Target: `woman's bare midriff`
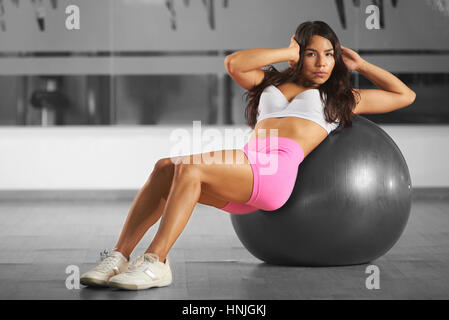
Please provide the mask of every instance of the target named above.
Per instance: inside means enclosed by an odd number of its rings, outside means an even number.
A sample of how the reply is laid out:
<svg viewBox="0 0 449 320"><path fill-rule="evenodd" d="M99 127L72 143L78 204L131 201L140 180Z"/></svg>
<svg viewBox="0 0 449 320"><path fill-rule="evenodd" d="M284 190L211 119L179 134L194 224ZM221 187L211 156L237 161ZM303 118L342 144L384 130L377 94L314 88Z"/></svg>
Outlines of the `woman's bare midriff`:
<svg viewBox="0 0 449 320"><path fill-rule="evenodd" d="M296 117L280 117L278 118L271 118L265 119L257 123L250 137L250 140L254 138L263 138L271 136L286 137L296 141L302 148L304 152L304 158L319 145L328 135L327 131L319 125L312 121ZM271 132L270 129L277 129L277 131Z"/></svg>
<svg viewBox="0 0 449 320"><path fill-rule="evenodd" d="M268 137L272 135L276 135L279 137L287 137L297 142L303 149L305 157L317 147L328 135L327 131L322 127L313 121L297 117L281 117L277 118L267 118L257 123L249 139L252 139L258 137ZM307 88L302 87L295 83L287 82L277 87L284 96L286 100L290 102L294 97ZM270 133L270 129L278 129L273 134Z"/></svg>

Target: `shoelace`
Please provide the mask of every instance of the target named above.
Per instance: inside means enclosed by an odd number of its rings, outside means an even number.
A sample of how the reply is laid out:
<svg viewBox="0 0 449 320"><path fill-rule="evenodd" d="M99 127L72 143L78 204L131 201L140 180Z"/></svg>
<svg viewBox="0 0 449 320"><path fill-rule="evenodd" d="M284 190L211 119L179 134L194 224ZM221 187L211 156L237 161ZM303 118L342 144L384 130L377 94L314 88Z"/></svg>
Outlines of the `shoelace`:
<svg viewBox="0 0 449 320"><path fill-rule="evenodd" d="M101 261L105 259L110 253L107 249L103 249L105 250L102 252L100 252L100 255Z"/></svg>
<svg viewBox="0 0 449 320"><path fill-rule="evenodd" d="M104 252L100 253L101 259L101 260L100 264L95 267L94 270L101 272L108 272L115 267L117 267L117 262L120 257L111 255L110 253L105 250Z"/></svg>
<svg viewBox="0 0 449 320"><path fill-rule="evenodd" d="M139 257L130 264L125 272L125 273L129 273L137 271L144 271L150 266L152 262L156 262L158 257L151 254L150 255L144 256L143 255Z"/></svg>

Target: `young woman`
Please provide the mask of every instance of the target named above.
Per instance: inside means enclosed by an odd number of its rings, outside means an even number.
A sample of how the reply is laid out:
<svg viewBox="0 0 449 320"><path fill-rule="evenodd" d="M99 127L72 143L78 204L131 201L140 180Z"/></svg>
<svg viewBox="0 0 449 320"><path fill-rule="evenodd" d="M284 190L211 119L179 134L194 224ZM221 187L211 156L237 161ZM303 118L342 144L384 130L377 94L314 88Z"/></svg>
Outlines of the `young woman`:
<svg viewBox="0 0 449 320"><path fill-rule="evenodd" d="M385 113L413 104L416 94L391 73L364 60L355 52L341 45L335 33L326 23L319 21L301 23L291 38L290 47L275 49L249 49L236 52L226 57L225 64L226 70L236 83L248 91L249 102L245 114L248 125L254 130L245 148L232 150L233 162L225 161L225 150L199 154L203 157L213 158L218 155L222 163L197 163L192 160L199 155L162 159L157 162L151 175L134 200L121 234L115 247L99 265L81 277L81 283L85 285L104 285L127 289L140 289L169 285L172 281L172 275L167 254L187 223L197 202L218 208L233 214L240 214L262 209L267 211L276 210L287 201L293 189L299 165L307 155L323 141L331 131L340 126L341 130L351 125L351 120L357 113ZM146 231L161 218L160 226L152 242L144 254L128 265L129 256ZM355 69L381 89L354 89L350 87L350 73ZM266 66L288 60L289 68L280 72L272 66L265 70L260 69Z"/></svg>

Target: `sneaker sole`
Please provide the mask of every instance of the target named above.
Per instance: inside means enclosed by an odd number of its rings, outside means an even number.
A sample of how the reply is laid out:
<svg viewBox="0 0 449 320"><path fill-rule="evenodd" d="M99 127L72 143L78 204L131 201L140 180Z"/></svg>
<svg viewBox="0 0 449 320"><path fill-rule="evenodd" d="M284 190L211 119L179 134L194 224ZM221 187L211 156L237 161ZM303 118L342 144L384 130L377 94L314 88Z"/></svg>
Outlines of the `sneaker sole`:
<svg viewBox="0 0 449 320"><path fill-rule="evenodd" d="M108 284L110 286L116 288L128 290L139 290L148 289L154 287L160 287L169 286L172 282L171 278L167 280L163 279L163 280L149 284L132 284L109 281Z"/></svg>
<svg viewBox="0 0 449 320"><path fill-rule="evenodd" d="M107 281L93 278L82 278L81 280L80 278L80 283L86 286L99 287L107 287L109 286Z"/></svg>

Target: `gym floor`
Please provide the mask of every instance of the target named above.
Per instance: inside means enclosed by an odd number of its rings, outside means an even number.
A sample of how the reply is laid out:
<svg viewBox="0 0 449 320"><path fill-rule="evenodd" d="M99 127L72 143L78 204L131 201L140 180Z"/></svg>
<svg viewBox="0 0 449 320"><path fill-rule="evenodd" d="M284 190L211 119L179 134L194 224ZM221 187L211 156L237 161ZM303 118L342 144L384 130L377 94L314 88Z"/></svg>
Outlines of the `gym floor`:
<svg viewBox="0 0 449 320"><path fill-rule="evenodd" d="M73 275L73 271L66 273L67 266L79 267L80 274L95 266L100 258L100 251L111 248L115 243L133 200L59 200L1 199L0 204L0 282L0 299L193 299L266 299L270 300L285 299L449 299L449 197L428 193L424 196L414 196L409 222L400 240L387 254L369 264L353 266L320 268L288 267L269 265L252 256L242 245L233 230L229 214L214 208L198 204L187 226L169 253L174 280L171 286L140 291L125 291L109 288L90 288L80 285L79 289L67 289L66 278ZM379 289L367 289L365 283L370 274L364 272L370 264L377 265L380 273ZM132 259L143 253L157 230L158 222L147 233L131 255Z"/></svg>

